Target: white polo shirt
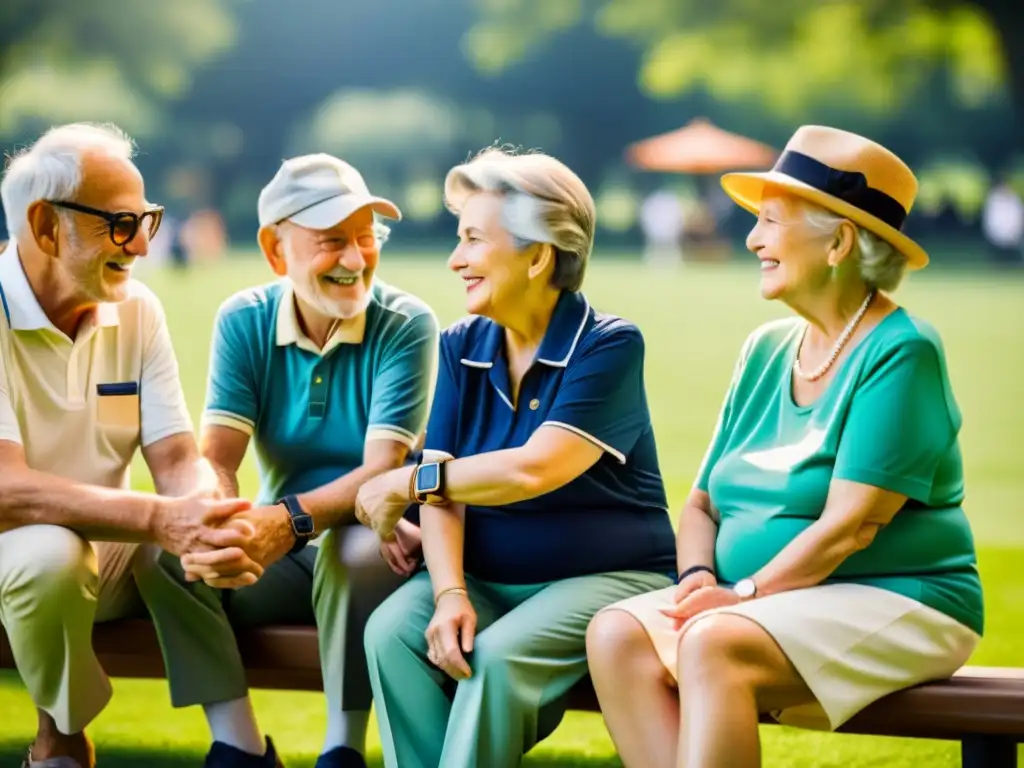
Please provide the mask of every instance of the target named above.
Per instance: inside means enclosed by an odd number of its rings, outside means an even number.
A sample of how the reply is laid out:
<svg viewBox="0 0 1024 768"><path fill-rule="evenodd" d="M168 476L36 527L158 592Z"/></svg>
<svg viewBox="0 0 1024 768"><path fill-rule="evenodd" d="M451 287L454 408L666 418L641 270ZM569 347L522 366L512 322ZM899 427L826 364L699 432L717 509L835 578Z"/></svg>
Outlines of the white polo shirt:
<svg viewBox="0 0 1024 768"><path fill-rule="evenodd" d="M148 288L133 279L126 301L99 305L93 313L83 319L74 341L57 329L44 314L26 277L14 242L0 254L0 289L5 306L0 314L0 439L22 444L30 468L101 486L127 488L130 481L129 469L137 448L193 428L181 388L178 368L160 301Z"/></svg>

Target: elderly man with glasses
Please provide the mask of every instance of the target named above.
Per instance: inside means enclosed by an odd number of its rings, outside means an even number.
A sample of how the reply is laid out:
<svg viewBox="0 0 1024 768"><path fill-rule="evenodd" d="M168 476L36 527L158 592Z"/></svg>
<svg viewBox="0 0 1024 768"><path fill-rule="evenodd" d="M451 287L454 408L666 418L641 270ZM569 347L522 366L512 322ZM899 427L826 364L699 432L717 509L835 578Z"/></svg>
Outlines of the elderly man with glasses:
<svg viewBox="0 0 1024 768"><path fill-rule="evenodd" d="M84 729L108 703L112 690L90 644L94 622L124 617L143 608L131 576L138 542L151 542L178 554L245 544L246 533L221 524L249 507L245 501L222 499L209 466L201 459L181 389L176 362L160 301L130 276L135 260L146 255L163 210L147 204L131 140L115 127L74 124L54 128L11 159L0 186L10 242L0 255L0 586L0 619L8 635L17 667L39 712L39 728L24 765L51 768L91 768L96 760ZM158 494L129 491L129 466L140 446Z"/></svg>

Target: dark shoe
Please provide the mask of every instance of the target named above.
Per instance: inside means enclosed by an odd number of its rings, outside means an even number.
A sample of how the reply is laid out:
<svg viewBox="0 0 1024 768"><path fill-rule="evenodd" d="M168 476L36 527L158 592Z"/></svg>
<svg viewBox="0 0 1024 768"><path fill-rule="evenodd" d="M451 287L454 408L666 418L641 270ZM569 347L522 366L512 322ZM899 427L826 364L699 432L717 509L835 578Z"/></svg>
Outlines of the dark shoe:
<svg viewBox="0 0 1024 768"><path fill-rule="evenodd" d="M367 764L362 754L350 747L343 746L336 748L319 756L314 768L367 768Z"/></svg>
<svg viewBox="0 0 1024 768"><path fill-rule="evenodd" d="M285 768L277 754L271 738L266 736L266 750L263 756L253 755L237 748L221 742L214 742L206 756L203 768Z"/></svg>

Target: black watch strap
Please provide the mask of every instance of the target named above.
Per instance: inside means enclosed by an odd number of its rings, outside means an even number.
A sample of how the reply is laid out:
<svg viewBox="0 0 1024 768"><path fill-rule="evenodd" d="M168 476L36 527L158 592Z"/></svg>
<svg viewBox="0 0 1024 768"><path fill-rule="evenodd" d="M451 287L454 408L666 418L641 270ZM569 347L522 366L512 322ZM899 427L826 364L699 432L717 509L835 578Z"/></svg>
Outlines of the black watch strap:
<svg viewBox="0 0 1024 768"><path fill-rule="evenodd" d="M284 505L289 514L293 534L296 540L290 552L294 554L302 550L310 540L316 536L315 523L312 517L302 507L295 495L288 495L281 498L278 503Z"/></svg>
<svg viewBox="0 0 1024 768"><path fill-rule="evenodd" d="M716 575L714 569L705 565L696 565L688 568L680 574L677 580L677 584L689 576L699 572L705 571L714 576Z"/></svg>

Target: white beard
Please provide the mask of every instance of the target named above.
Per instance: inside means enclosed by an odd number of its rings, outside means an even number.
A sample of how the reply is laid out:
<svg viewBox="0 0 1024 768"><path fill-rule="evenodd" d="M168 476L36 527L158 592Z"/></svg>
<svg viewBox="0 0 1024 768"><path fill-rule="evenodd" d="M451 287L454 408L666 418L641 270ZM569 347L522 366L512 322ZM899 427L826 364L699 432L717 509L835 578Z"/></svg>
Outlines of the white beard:
<svg viewBox="0 0 1024 768"><path fill-rule="evenodd" d="M370 300L370 290L364 290L362 296L358 299L354 299L339 301L328 299L319 289L318 278L311 276L310 283L301 285L293 281L295 291L299 298L318 312L326 316L341 320L349 320L359 316L366 310Z"/></svg>

